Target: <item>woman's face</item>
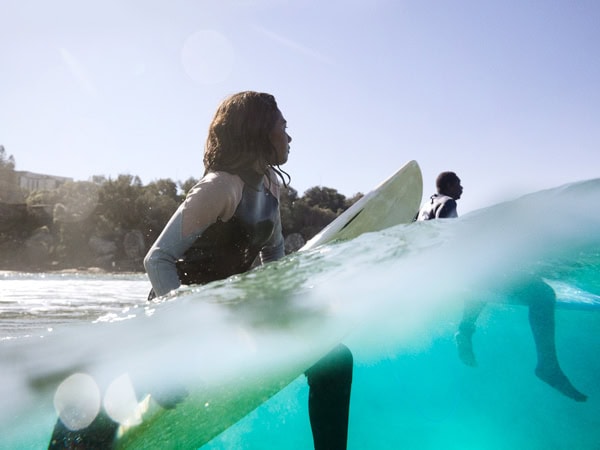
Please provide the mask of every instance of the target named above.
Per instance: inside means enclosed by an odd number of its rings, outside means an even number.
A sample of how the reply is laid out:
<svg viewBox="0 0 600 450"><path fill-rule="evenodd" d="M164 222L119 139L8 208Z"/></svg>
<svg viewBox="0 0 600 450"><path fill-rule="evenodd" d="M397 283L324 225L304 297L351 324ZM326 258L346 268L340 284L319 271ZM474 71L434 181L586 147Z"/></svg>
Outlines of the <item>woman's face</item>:
<svg viewBox="0 0 600 450"><path fill-rule="evenodd" d="M286 130L287 126L287 123L279 109L277 112L277 118L274 126L269 135L269 138L271 143L275 149L277 161L272 162L273 165L281 165L288 161L289 144L293 139L288 135Z"/></svg>

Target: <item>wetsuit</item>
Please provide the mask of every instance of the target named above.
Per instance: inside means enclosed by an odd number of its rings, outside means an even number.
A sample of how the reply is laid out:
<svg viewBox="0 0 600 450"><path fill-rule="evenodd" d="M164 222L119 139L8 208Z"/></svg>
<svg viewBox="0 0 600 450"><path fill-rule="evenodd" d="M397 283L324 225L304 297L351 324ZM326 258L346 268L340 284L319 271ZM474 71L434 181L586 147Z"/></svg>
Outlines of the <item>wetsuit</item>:
<svg viewBox="0 0 600 450"><path fill-rule="evenodd" d="M454 218L458 217L457 212L457 205L455 200L451 197L440 194L435 194L430 197L430 201L424 205L419 212L417 219L419 221L443 218Z"/></svg>
<svg viewBox="0 0 600 450"><path fill-rule="evenodd" d="M259 254L263 263L276 260L285 255L279 210L279 186L276 179L269 180L254 172L246 172L236 175L225 172L215 172L207 175L192 188L185 201L174 214L146 256L144 264L154 290L158 296L164 295L184 284L202 284L248 271Z"/></svg>
<svg viewBox="0 0 600 450"><path fill-rule="evenodd" d="M246 172L235 175L224 172L209 173L192 189L186 200L171 219L145 258L145 267L155 292L161 296L183 284L201 284L220 279L249 270L256 257L260 256L262 263L276 260L285 255L279 208L279 185L274 175L269 179L253 172ZM352 355L347 347L340 345L306 372L309 386L309 412L314 441L315 449L346 449L349 406L353 364ZM210 202L215 195L223 195L226 201ZM193 224L190 220L189 213L194 219Z"/></svg>

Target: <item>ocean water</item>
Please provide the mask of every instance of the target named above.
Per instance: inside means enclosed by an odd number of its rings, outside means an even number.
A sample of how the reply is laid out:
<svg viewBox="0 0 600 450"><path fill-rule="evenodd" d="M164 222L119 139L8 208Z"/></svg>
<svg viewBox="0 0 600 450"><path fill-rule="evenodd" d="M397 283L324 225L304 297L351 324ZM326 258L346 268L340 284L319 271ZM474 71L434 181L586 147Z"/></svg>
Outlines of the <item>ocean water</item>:
<svg viewBox="0 0 600 450"><path fill-rule="evenodd" d="M149 285L145 275L0 273L3 288L0 297L0 449L34 449L46 447L56 416L53 404L60 381L75 373L92 374L100 386L115 374L137 364L148 364L157 379L200 379L208 385L235 373L268 372L290 364L328 342L344 341L355 357L348 449L600 449L600 226L600 180L589 180L540 192L467 214L459 219L403 225L286 258L250 273L201 287L187 288L157 304L145 301ZM201 448L206 449L307 449L312 443L307 408L308 387L302 374L286 388ZM535 377L535 352L525 306L507 304L501 288L526 275L544 280L557 292L556 337L560 364L572 383L589 397L586 403L572 401ZM457 356L454 337L467 297L489 302L477 323L474 344L478 367L464 366Z"/></svg>

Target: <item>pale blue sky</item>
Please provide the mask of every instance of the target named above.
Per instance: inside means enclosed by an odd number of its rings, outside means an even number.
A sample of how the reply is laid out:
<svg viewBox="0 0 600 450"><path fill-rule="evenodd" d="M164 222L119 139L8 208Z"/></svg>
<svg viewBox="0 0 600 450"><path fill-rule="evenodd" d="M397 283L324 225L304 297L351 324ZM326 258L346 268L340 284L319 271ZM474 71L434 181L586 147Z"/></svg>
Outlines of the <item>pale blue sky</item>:
<svg viewBox="0 0 600 450"><path fill-rule="evenodd" d="M333 187L345 195L368 191L409 159L416 159L424 170L425 196L433 192L435 175L442 170L456 170L466 187L458 212L465 212L533 191L600 175L600 3L596 0L443 0L229 0L160 0L4 0L0 6L0 142L16 160L18 169L84 179L96 174L114 177L124 173L139 175L145 183L160 178L184 179L202 174L202 152L207 128L218 103L229 94L248 89L273 92L286 118L293 138L289 163L284 167L292 176L292 186L301 193L315 185Z"/></svg>

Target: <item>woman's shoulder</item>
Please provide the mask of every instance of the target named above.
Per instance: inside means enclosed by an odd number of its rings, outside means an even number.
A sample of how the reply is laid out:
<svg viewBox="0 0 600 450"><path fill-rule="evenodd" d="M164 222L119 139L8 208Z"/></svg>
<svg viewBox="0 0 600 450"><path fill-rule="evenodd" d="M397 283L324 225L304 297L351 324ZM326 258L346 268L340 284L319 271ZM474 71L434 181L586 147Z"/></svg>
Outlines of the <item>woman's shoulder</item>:
<svg viewBox="0 0 600 450"><path fill-rule="evenodd" d="M231 208L235 209L242 197L243 183L239 176L223 171L216 171L205 174L193 187L187 194L185 203L188 205L195 204L227 204Z"/></svg>
<svg viewBox="0 0 600 450"><path fill-rule="evenodd" d="M243 188L243 182L239 176L225 171L214 171L206 174L193 186L188 195L200 191L209 191L213 193L218 192L227 193L231 193L239 191Z"/></svg>
<svg viewBox="0 0 600 450"><path fill-rule="evenodd" d="M222 171L216 171L205 174L193 187L187 194L183 206L184 216L196 218L201 217L207 223L211 223L219 218L224 221L228 220L234 213L242 197L243 187L243 181L236 175Z"/></svg>
<svg viewBox="0 0 600 450"><path fill-rule="evenodd" d="M187 196L196 195L201 192L206 194L231 196L236 197L241 197L244 186L244 180L242 176L224 171L211 171L203 176L190 191ZM277 198L279 198L281 186L281 183L276 173L273 169L269 169L265 174L264 179L264 186Z"/></svg>
<svg viewBox="0 0 600 450"><path fill-rule="evenodd" d="M198 183L205 183L228 184L243 184L243 182L239 176L235 174L229 172L223 171L211 171L204 175L202 179Z"/></svg>

